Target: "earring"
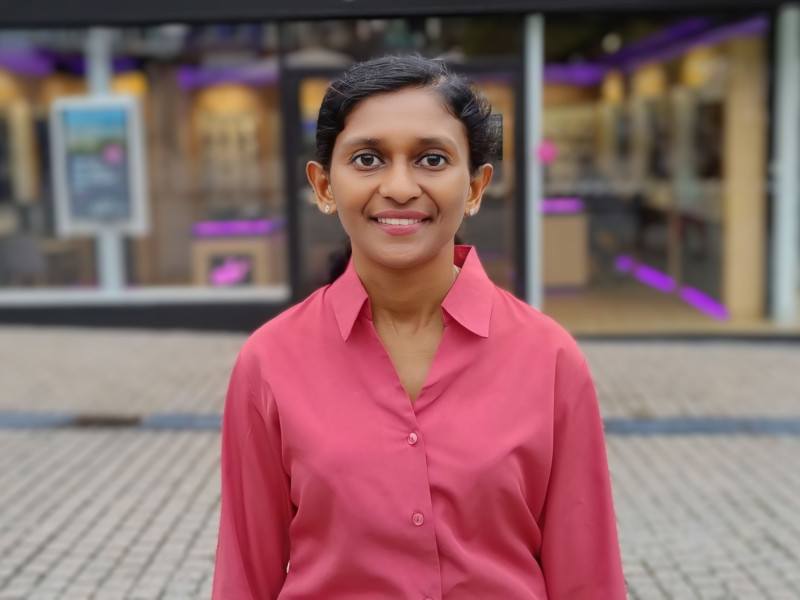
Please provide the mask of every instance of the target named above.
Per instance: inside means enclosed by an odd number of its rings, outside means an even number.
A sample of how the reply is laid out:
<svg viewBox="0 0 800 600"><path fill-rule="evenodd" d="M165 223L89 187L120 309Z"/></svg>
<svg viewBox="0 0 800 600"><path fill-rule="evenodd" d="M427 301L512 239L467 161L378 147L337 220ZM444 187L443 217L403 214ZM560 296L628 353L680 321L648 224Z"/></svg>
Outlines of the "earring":
<svg viewBox="0 0 800 600"><path fill-rule="evenodd" d="M476 212L476 208L474 207L470 207L472 208L468 209L467 213L469 216L473 216Z"/></svg>
<svg viewBox="0 0 800 600"><path fill-rule="evenodd" d="M323 211L327 214L329 214L331 210L331 205L329 204L325 204L323 207Z"/></svg>

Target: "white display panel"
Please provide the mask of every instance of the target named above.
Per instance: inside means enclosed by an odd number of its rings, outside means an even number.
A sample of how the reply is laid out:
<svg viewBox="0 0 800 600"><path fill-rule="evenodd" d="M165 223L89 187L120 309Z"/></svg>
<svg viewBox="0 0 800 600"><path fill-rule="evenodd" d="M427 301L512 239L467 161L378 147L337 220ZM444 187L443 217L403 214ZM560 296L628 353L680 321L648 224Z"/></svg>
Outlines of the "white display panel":
<svg viewBox="0 0 800 600"><path fill-rule="evenodd" d="M133 235L146 235L149 228L147 205L142 123L139 102L135 97L124 95L66 97L57 99L52 105L50 119L56 225L59 236L92 235L110 231Z"/></svg>

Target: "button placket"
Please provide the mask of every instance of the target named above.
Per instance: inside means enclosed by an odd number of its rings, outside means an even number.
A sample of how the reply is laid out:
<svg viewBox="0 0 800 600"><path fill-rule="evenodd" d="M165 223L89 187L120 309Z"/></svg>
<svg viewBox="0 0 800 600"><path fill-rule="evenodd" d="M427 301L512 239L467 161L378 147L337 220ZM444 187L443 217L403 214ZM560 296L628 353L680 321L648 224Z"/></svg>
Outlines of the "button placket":
<svg viewBox="0 0 800 600"><path fill-rule="evenodd" d="M433 553L432 567L434 574L440 575L439 559L436 553L437 544L433 521L426 522L428 518L433 518L433 510L430 500L430 482L428 474L427 459L424 441L419 430L418 414L407 423L405 441L409 446L409 459L413 460L420 470L420 475L425 484L427 498L417 498L411 506L410 522L408 526L419 528L420 542L424 551ZM430 590L441 586L441 581L434 582L432 587L426 586L429 591L425 593L423 589L419 589L421 600L433 600Z"/></svg>

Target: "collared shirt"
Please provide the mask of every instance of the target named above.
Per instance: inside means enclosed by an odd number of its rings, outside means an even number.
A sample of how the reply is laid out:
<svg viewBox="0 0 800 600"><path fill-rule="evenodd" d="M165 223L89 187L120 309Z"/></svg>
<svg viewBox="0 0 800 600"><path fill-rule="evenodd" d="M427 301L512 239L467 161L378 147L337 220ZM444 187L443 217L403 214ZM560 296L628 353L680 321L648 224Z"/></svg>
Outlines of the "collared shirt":
<svg viewBox="0 0 800 600"><path fill-rule="evenodd" d="M284 600L622 600L626 597L601 418L592 377L574 340L555 322L488 279L474 246L456 245L453 262L462 268L441 304L444 330L420 394L412 403L373 324L369 296L350 259L344 274L258 328L243 344L235 363L226 394L221 441L221 509L213 588L213 600L279 599Z"/></svg>

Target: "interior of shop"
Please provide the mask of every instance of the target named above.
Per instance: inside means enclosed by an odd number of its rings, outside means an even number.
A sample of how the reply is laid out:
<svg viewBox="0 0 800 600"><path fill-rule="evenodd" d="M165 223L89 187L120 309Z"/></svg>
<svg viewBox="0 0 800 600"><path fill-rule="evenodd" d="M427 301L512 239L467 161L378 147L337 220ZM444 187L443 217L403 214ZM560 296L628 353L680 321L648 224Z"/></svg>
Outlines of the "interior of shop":
<svg viewBox="0 0 800 600"><path fill-rule="evenodd" d="M547 17L545 22L542 141L537 151L544 178L542 260L545 310L577 334L664 331L757 330L770 326L766 320L769 108L769 17L761 15L614 15ZM502 123L503 149L479 217L464 224L459 236L479 248L486 271L500 287L520 292L520 141L522 31L518 18L489 17L319 21L270 24L199 26L169 25L115 30L112 90L140 98L145 122L150 230L146 235L125 239L126 281L130 288L267 289L290 281L288 210L296 209L300 259L295 281L300 296L325 283L331 254L341 249L345 237L338 223L315 209L302 171L313 154L316 111L329 79L354 61L386 53L414 51L443 58L468 75L489 98ZM82 30L0 31L0 289L96 288L97 284L97 242L92 237L60 238L55 234L47 119L54 99L87 91Z"/></svg>
<svg viewBox="0 0 800 600"><path fill-rule="evenodd" d="M765 16L657 18L632 17L563 22L553 19L547 21L543 139L539 157L544 165L544 262L545 310L578 333L590 333L718 330L731 326L748 331L765 327L768 126L768 20Z"/></svg>

